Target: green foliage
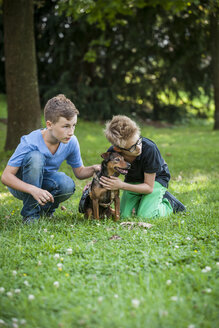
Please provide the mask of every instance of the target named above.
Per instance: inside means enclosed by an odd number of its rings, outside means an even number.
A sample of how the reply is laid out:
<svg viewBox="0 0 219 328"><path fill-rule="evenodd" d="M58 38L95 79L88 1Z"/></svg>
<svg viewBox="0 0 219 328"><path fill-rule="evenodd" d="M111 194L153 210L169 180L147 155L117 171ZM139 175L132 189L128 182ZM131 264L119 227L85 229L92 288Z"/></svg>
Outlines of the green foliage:
<svg viewBox="0 0 219 328"><path fill-rule="evenodd" d="M42 107L49 98L59 93L63 93L70 97L79 109L82 117L90 120L111 118L113 114L124 113L133 114L142 119L164 120L172 122L185 120L192 115L200 117L212 117L214 109L213 104L210 29L209 16L217 4L216 0L209 1L203 0L181 1L165 0L147 1L141 0L85 1L61 1L56 0L42 3L37 1L35 9L35 28L39 83ZM5 93L2 15L0 15L0 90ZM182 100L182 93L186 95Z"/></svg>
<svg viewBox="0 0 219 328"><path fill-rule="evenodd" d="M91 0L87 1L87 0L70 0L66 1L60 1L58 2L60 14L64 13L68 16L73 16L76 21L82 17L80 16L86 16L89 24L97 24L98 27L103 30L106 30L107 25L115 26L119 24L123 24L123 20L121 20L120 16L135 16L137 9L141 9L147 7L153 7L162 6L165 10L177 13L186 9L193 4L199 5L200 1L198 0L193 0L189 1L183 0L141 0L118 0L114 1L102 0L96 0L98 1Z"/></svg>
<svg viewBox="0 0 219 328"><path fill-rule="evenodd" d="M111 118L112 114L125 113L134 114L143 119L167 120L171 122L183 120L192 113L196 115L207 117L212 116L212 112L209 108L212 101L212 90L209 53L210 45L208 17L209 4L203 2L202 6L198 5L197 1L187 2L181 1L185 11L181 11L180 2L165 1L159 6L154 2L136 1L132 2L124 1L90 1L56 2L51 3L46 2L44 7L36 9L35 16L40 92L42 96L42 106L51 97L58 93L64 93L74 101L83 118L92 120L97 118L102 119ZM194 104L194 100L203 96L209 100L197 108ZM104 22L104 29L100 29L96 23L98 19ZM186 102L182 100L181 93L186 93ZM169 99L175 97L174 103Z"/></svg>
<svg viewBox="0 0 219 328"><path fill-rule="evenodd" d="M80 197L84 186L89 180L82 181L76 180L76 193L64 205L66 210L57 209L54 219L42 218L38 224L31 226L22 225L20 216L21 202L12 197L5 186L0 185L0 240L1 244L0 257L0 285L1 289L0 306L0 318L9 326L21 325L26 320L26 327L92 327L149 327L153 328L164 327L174 328L195 327L216 327L218 320L218 285L217 278L219 266L217 253L218 243L218 212L219 206L218 189L219 155L215 148L219 139L218 132L212 130L211 125L189 127L185 126L157 129L143 125L141 133L156 142L169 166L172 176L169 190L187 206L187 213L150 221L154 226L148 230L138 227L130 230L111 220L95 221L86 221L77 210ZM79 140L84 164L89 165L101 162L100 154L106 150L109 144L103 135L104 125L96 122L91 123L79 120L75 132ZM2 137L6 127L0 123L1 136L0 141L0 173L7 162L9 155L2 152L3 142ZM72 176L72 169L64 163L60 169ZM72 248L72 254L68 254L68 248ZM34 299L29 299L30 295L34 295ZM132 221L137 221L133 216Z"/></svg>

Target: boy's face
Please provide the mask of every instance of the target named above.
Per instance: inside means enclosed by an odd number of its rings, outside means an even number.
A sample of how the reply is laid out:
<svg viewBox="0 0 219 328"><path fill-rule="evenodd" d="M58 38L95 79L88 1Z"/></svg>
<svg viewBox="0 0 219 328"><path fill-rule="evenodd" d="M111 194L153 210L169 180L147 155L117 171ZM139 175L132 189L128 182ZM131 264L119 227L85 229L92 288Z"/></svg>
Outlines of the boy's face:
<svg viewBox="0 0 219 328"><path fill-rule="evenodd" d="M47 128L50 132L53 139L57 140L57 142L68 143L73 135L74 135L74 132L77 121L77 115L75 115L72 119L68 120L66 118L62 117L60 117L58 121L55 123L53 123L49 121L47 121Z"/></svg>
<svg viewBox="0 0 219 328"><path fill-rule="evenodd" d="M124 147L116 147L117 150L118 148L120 152L125 155L132 157L136 157L140 155L142 151L142 137L139 136L139 134L137 134L127 139L127 140L124 145Z"/></svg>

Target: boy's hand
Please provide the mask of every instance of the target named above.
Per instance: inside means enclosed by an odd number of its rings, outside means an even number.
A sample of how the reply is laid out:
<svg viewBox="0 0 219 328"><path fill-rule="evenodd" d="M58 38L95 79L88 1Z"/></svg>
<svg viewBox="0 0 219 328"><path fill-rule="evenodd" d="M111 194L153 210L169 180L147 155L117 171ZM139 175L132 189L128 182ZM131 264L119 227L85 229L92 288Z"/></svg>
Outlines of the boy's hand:
<svg viewBox="0 0 219 328"><path fill-rule="evenodd" d="M101 185L108 190L115 190L122 189L123 187L123 181L122 181L117 177L112 176L109 178L102 176L100 179Z"/></svg>
<svg viewBox="0 0 219 328"><path fill-rule="evenodd" d="M94 165L93 166L94 172L97 172L101 170L101 165L100 164L96 164Z"/></svg>
<svg viewBox="0 0 219 328"><path fill-rule="evenodd" d="M89 188L91 184L91 181L87 183L83 189L83 192Z"/></svg>
<svg viewBox="0 0 219 328"><path fill-rule="evenodd" d="M53 195L46 190L44 190L40 188L33 186L32 190L30 192L34 199L36 199L39 204L43 206L44 205L48 202L52 202L53 204L54 200Z"/></svg>

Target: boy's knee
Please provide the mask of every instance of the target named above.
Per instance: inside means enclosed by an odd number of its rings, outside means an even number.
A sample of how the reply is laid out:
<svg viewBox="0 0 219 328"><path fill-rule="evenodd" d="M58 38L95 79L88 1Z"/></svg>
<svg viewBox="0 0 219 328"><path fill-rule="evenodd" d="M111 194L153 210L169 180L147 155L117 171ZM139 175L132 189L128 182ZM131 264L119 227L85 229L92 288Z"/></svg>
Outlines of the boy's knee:
<svg viewBox="0 0 219 328"><path fill-rule="evenodd" d="M59 187L61 191L61 193L66 194L73 194L75 191L75 184L73 180L68 176L64 173L60 173L59 186Z"/></svg>
<svg viewBox="0 0 219 328"><path fill-rule="evenodd" d="M43 167L45 163L45 158L43 154L39 151L32 151L25 155L23 162L23 166L30 166L34 169L35 168L37 169Z"/></svg>

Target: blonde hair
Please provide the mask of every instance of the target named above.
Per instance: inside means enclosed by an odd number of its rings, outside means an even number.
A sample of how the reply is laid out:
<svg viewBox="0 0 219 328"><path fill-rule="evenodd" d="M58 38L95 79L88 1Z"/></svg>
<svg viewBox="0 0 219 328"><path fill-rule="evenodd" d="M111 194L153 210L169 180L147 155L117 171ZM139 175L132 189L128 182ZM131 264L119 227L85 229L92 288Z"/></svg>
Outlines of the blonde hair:
<svg viewBox="0 0 219 328"><path fill-rule="evenodd" d="M73 103L67 98L62 94L60 94L50 99L46 104L44 110L44 116L46 121L48 120L52 122L52 123L56 123L59 119L61 117L63 117L69 120L74 117L74 116L79 114L79 112Z"/></svg>
<svg viewBox="0 0 219 328"><path fill-rule="evenodd" d="M115 115L117 116L113 116L112 120L107 122L106 125L104 132L106 137L111 144L115 146L124 147L125 144L127 140L137 134L140 135L140 129L138 125L132 120L128 117L124 115Z"/></svg>

